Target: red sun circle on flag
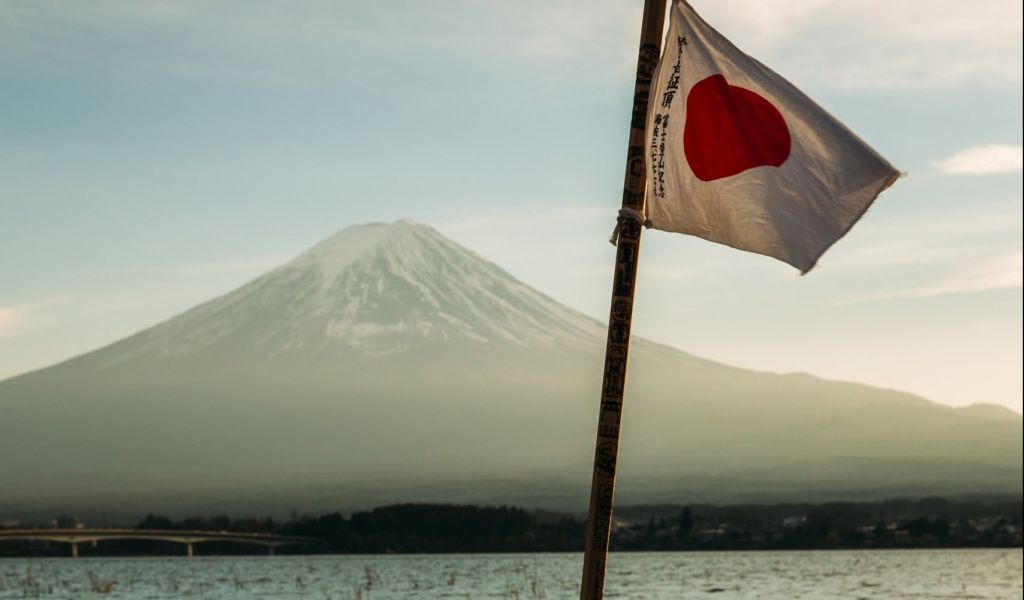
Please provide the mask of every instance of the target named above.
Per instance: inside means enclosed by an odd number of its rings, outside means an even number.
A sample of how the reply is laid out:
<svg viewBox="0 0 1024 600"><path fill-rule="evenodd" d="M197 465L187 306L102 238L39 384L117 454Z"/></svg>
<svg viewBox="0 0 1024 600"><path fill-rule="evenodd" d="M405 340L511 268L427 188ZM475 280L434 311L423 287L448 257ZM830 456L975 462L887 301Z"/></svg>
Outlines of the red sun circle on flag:
<svg viewBox="0 0 1024 600"><path fill-rule="evenodd" d="M692 87L687 97L687 111L683 137L684 151L691 170L698 179L706 182L729 177L759 166L781 166L788 158L791 151L791 139L789 129L781 113L771 102L753 91L729 84L723 75L715 74L702 80Z"/></svg>

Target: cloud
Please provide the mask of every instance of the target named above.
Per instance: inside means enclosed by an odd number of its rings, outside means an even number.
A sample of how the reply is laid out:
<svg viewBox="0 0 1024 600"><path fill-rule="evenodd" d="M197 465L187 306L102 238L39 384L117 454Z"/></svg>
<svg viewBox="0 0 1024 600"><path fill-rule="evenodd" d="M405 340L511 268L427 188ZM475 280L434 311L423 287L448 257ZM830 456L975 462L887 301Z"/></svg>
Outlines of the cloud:
<svg viewBox="0 0 1024 600"><path fill-rule="evenodd" d="M444 235L473 250L535 286L545 290L551 283L534 278L541 272L549 273L550 269L539 269L537 265L547 265L555 255L562 261L571 261L574 276L608 275L603 259L612 247L607 241L615 222L615 208L576 205L560 206L556 200L523 206L476 212L472 214L455 214L446 219L441 215L431 220ZM595 264L604 267L596 273L591 271ZM509 244L507 240L516 240L515 244Z"/></svg>
<svg viewBox="0 0 1024 600"><path fill-rule="evenodd" d="M25 300L19 303L0 307L0 339L25 334L37 334L44 330L55 330L65 326L66 321L120 313L155 313L154 318L162 318L168 313L179 312L210 298L224 293L285 262L286 257L269 257L260 259L247 258L189 264L150 266L109 267L104 272L107 276L92 287L71 287Z"/></svg>
<svg viewBox="0 0 1024 600"><path fill-rule="evenodd" d="M979 264L967 268L961 273L937 282L901 288L875 291L855 296L843 304L851 304L898 299L916 299L1022 288L1022 269L1024 269L1024 254L1017 252L994 257Z"/></svg>
<svg viewBox="0 0 1024 600"><path fill-rule="evenodd" d="M401 0L397 3L265 2L255 6L237 1L123 2L104 0L80 5L43 0L30 3L0 4L0 49L10 56L31 55L44 60L89 61L112 68L156 69L178 75L290 85L319 85L332 77L353 86L354 72L366 78L366 65L384 65L392 77L395 65L481 69L503 80L557 83L560 89L600 80L602 87L633 70L640 15L638 4L614 0L580 0L503 2L496 0L449 0L429 3ZM695 3L704 16L743 49L797 80L829 87L867 89L942 87L969 82L1021 82L1022 13L1020 0L992 0L970 3L954 0L862 0L853 4L822 0L704 0Z"/></svg>
<svg viewBox="0 0 1024 600"><path fill-rule="evenodd" d="M862 0L858 2L834 2L827 0L763 0L754 4L746 0L705 0L696 5L705 17L742 48L799 81L811 80L823 86L848 89L895 89L944 87L969 82L1020 83L1022 68L1021 52L1022 12L1020 0L990 0L968 3L957 0Z"/></svg>
<svg viewBox="0 0 1024 600"><path fill-rule="evenodd" d="M502 226L519 231L534 231L538 228L548 227L556 229L567 227L579 227L581 222L592 226L596 221L610 231L615 221L616 209L612 207L600 207L580 205L559 205L557 199L552 199L548 202L537 201L528 206L510 207L471 214L458 214L439 222L438 228L448 232L459 233L469 230L477 230Z"/></svg>
<svg viewBox="0 0 1024 600"><path fill-rule="evenodd" d="M945 159L935 163L936 168L943 173L951 175L983 175L1013 173L1018 173L1024 170L1024 147L1019 145L991 144L971 147L960 151Z"/></svg>
<svg viewBox="0 0 1024 600"><path fill-rule="evenodd" d="M396 3L339 3L320 0L298 3L271 0L257 6L237 0L213 3L196 0L173 2L122 2L103 0L77 7L52 0L41 0L28 5L0 6L0 51L44 62L144 72L156 69L173 76L296 87L338 84L349 86L408 85L410 76L434 72L440 66L452 71L463 69L485 71L501 81L527 79L566 85L566 81L602 80L630 72L635 64L635 47L641 8L618 0L583 0L502 2L495 0L450 0L440 3L400 0Z"/></svg>
<svg viewBox="0 0 1024 600"><path fill-rule="evenodd" d="M916 210L902 215L891 212L888 219L869 219L858 225L855 240L841 245L825 257L823 276L831 274L844 280L846 291L835 296L835 306L841 306L896 299L922 299L1021 288L1021 228L1024 223L1019 210L1019 198L1007 195L994 198L979 198L978 202L935 211Z"/></svg>
<svg viewBox="0 0 1024 600"><path fill-rule="evenodd" d="M968 205L960 204L937 211L923 205L908 213L889 212L886 218L877 218L871 214L854 227L854 233L823 256L822 263L830 268L857 269L873 271L895 267L919 267L951 265L961 261L979 263L1020 245L1021 232L1024 221L1019 209L1019 197L998 195L990 197L980 196L977 201Z"/></svg>
<svg viewBox="0 0 1024 600"><path fill-rule="evenodd" d="M195 275L244 274L254 276L286 262L289 257L277 256L258 259L245 259L205 262L201 263L160 266L140 266L111 268L110 272L116 274L155 274L184 275L188 276Z"/></svg>

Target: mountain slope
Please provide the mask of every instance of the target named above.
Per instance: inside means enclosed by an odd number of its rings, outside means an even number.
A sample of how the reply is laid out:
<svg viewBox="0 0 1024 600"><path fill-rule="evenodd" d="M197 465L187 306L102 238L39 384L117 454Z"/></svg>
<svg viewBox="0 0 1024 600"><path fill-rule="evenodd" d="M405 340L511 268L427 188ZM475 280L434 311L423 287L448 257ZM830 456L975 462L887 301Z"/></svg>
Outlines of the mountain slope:
<svg viewBox="0 0 1024 600"><path fill-rule="evenodd" d="M282 266L229 293L128 338L58 365L0 383L0 481L9 482L0 498L0 509L51 499L53 505L134 501L145 510L171 498L274 506L354 504L423 498L579 505L588 486L604 338L603 325L548 298L427 227L402 221L348 228ZM991 409L954 410L908 394L799 375L776 375L733 368L638 339L632 349L621 462L621 498L633 502L779 497L912 494L1019 493L1021 482L1021 419L993 418Z"/></svg>

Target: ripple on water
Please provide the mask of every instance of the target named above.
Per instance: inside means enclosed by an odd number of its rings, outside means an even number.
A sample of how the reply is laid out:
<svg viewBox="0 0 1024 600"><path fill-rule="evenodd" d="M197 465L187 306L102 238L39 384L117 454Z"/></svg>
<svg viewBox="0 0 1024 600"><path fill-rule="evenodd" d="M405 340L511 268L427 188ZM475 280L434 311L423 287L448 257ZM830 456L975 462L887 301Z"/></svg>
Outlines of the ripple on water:
<svg viewBox="0 0 1024 600"><path fill-rule="evenodd" d="M229 600L248 598L321 600L476 599L577 599L582 556L574 554L506 554L500 555L320 556L154 558L0 559L0 598L212 599ZM820 600L859 598L866 600L897 599L1022 599L1022 552L1017 550L853 551L670 553L615 553L609 559L607 599L640 600L705 598L722 599L796 598Z"/></svg>

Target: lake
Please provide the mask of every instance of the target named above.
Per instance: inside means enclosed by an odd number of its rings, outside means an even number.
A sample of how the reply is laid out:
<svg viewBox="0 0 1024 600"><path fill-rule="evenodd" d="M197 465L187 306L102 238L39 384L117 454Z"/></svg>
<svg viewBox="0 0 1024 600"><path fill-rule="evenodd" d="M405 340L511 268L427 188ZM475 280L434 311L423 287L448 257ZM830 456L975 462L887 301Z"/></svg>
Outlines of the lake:
<svg viewBox="0 0 1024 600"><path fill-rule="evenodd" d="M387 600L412 598L435 599L577 599L582 556L578 554L506 554L498 555L399 555L119 558L44 559L0 559L0 598L232 599ZM613 553L609 562L606 598L637 599L711 598L720 600L765 598L846 599L1022 599L1022 550L962 550Z"/></svg>

